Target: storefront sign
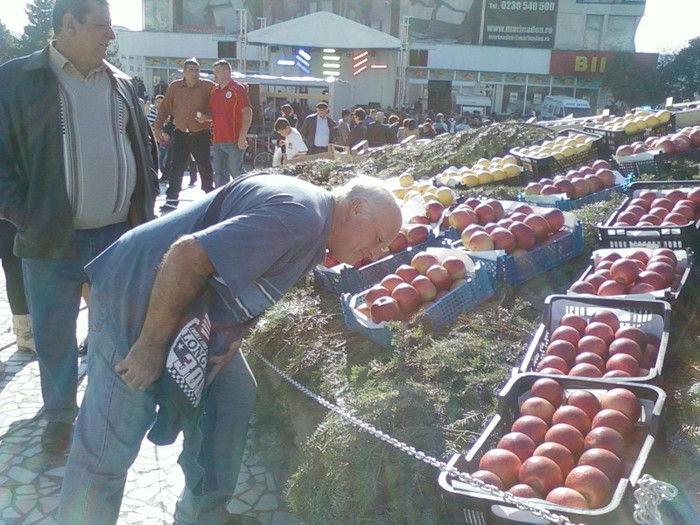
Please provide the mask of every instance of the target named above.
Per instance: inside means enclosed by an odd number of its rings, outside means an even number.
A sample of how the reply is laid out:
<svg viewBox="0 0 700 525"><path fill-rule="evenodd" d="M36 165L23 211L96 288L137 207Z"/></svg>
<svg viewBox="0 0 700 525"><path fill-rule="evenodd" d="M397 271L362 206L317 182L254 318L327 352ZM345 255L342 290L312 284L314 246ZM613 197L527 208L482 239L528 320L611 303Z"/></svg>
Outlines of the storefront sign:
<svg viewBox="0 0 700 525"><path fill-rule="evenodd" d="M621 54L617 53L592 51L571 51L553 50L551 54L550 63L550 71L551 75L568 76L600 77L604 74L609 62ZM635 60L641 67L655 67L658 56L657 54L644 53L637 53L633 55Z"/></svg>
<svg viewBox="0 0 700 525"><path fill-rule="evenodd" d="M485 0L485 16L483 44L494 46L553 48L557 12L559 0Z"/></svg>

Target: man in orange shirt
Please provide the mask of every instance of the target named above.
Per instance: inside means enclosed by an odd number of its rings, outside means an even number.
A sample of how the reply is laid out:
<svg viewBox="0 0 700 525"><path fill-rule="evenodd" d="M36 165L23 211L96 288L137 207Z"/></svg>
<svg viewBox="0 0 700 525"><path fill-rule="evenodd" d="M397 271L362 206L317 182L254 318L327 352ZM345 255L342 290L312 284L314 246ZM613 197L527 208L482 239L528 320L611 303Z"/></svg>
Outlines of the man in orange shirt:
<svg viewBox="0 0 700 525"><path fill-rule="evenodd" d="M203 191L208 192L213 189L213 172L210 157L211 151L211 132L209 122L201 120L201 115L209 111L210 94L216 84L212 81L200 78L200 67L196 58L188 58L184 64L184 78L173 81L168 87L164 99L159 108L154 127L155 136L159 142L163 139L163 127L171 115L175 126L172 135L172 169L166 194L166 203L160 211L169 211L177 207L185 167L189 164L190 154L194 157L200 172Z"/></svg>
<svg viewBox="0 0 700 525"><path fill-rule="evenodd" d="M252 119L252 110L249 99L247 85L239 83L231 78L231 64L225 60L220 60L215 63L213 68L216 85L211 93L210 102L211 119L213 123L213 144L212 148L214 168L214 183L217 188L229 182L230 176L234 178L242 173L243 155L248 146L247 135Z"/></svg>

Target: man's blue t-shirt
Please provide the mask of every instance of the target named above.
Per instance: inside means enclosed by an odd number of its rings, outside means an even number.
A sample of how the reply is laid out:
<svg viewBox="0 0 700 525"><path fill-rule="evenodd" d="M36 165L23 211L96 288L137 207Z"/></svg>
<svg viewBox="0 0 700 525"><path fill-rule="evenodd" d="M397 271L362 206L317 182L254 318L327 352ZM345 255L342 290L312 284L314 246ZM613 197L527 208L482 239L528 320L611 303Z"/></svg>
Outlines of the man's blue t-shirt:
<svg viewBox="0 0 700 525"><path fill-rule="evenodd" d="M99 312L92 312L90 323L106 323L125 355L140 333L154 279L163 256L169 247L181 236L191 233L199 241L214 265L217 273L209 280L213 290L210 313L215 324L232 324L243 323L258 315L282 297L302 275L308 272L324 258L327 237L330 231L334 200L330 193L307 182L288 176L261 174L236 180L187 207L140 226L128 232L85 267L91 283L91 296L101 307ZM211 220L210 225L202 226L204 214Z"/></svg>

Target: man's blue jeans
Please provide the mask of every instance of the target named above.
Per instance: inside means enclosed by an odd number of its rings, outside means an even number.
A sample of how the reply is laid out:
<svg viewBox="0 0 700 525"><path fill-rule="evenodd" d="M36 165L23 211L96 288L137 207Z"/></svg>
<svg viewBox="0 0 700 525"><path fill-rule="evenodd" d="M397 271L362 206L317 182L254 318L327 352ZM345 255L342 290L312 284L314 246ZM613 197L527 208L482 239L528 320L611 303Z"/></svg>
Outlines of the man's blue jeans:
<svg viewBox="0 0 700 525"><path fill-rule="evenodd" d="M157 388L153 386L144 392L128 387L113 369L128 352L121 333L109 326L108 309L97 292L91 296L88 373L88 385L81 407L67 464L58 516L59 525L89 524L94 525L114 525L117 521L128 471L137 456L142 440L155 419ZM187 482L176 508L175 521L176 525L222 525L230 516L225 507L234 491L244 451L248 425L255 403L256 383L240 351L217 375L208 393L199 432L186 432L179 461Z"/></svg>
<svg viewBox="0 0 700 525"><path fill-rule="evenodd" d="M235 178L243 172L243 159L245 151L240 149L236 143L224 142L222 143L213 143L212 147L213 159L214 179L215 187L220 187L228 183L231 177Z"/></svg>
<svg viewBox="0 0 700 525"><path fill-rule="evenodd" d="M39 365L42 394L46 420L56 422L73 422L77 413L77 400L78 356L76 332L83 283L88 281L83 267L129 229L129 224L125 222L90 230L77 230L75 234L77 242L77 257L73 259L23 259L23 270L25 289L30 312Z"/></svg>

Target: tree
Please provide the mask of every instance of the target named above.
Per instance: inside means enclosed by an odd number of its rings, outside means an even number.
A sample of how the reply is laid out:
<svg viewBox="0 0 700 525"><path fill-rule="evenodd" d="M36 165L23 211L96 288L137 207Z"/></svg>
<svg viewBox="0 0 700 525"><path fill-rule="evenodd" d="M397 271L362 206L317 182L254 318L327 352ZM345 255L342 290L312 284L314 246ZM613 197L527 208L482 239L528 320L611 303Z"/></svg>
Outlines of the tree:
<svg viewBox="0 0 700 525"><path fill-rule="evenodd" d="M680 101L686 99L696 99L700 94L700 38L695 38L690 41L687 47L674 54L664 57L660 68L666 87L667 96L673 96L675 101Z"/></svg>
<svg viewBox="0 0 700 525"><path fill-rule="evenodd" d="M658 68L646 66L637 63L633 53L624 53L609 61L601 81L601 86L610 92L615 100L624 102L631 107L643 105L655 105L665 100L665 90L661 73Z"/></svg>
<svg viewBox="0 0 700 525"><path fill-rule="evenodd" d="M18 41L0 20L0 64L5 62L20 55L18 47Z"/></svg>
<svg viewBox="0 0 700 525"><path fill-rule="evenodd" d="M21 42L21 49L23 53L27 54L37 50L45 46L52 37L53 33L52 26L52 15L54 4L54 0L34 0L26 5L25 11L29 20L29 25L25 26Z"/></svg>

